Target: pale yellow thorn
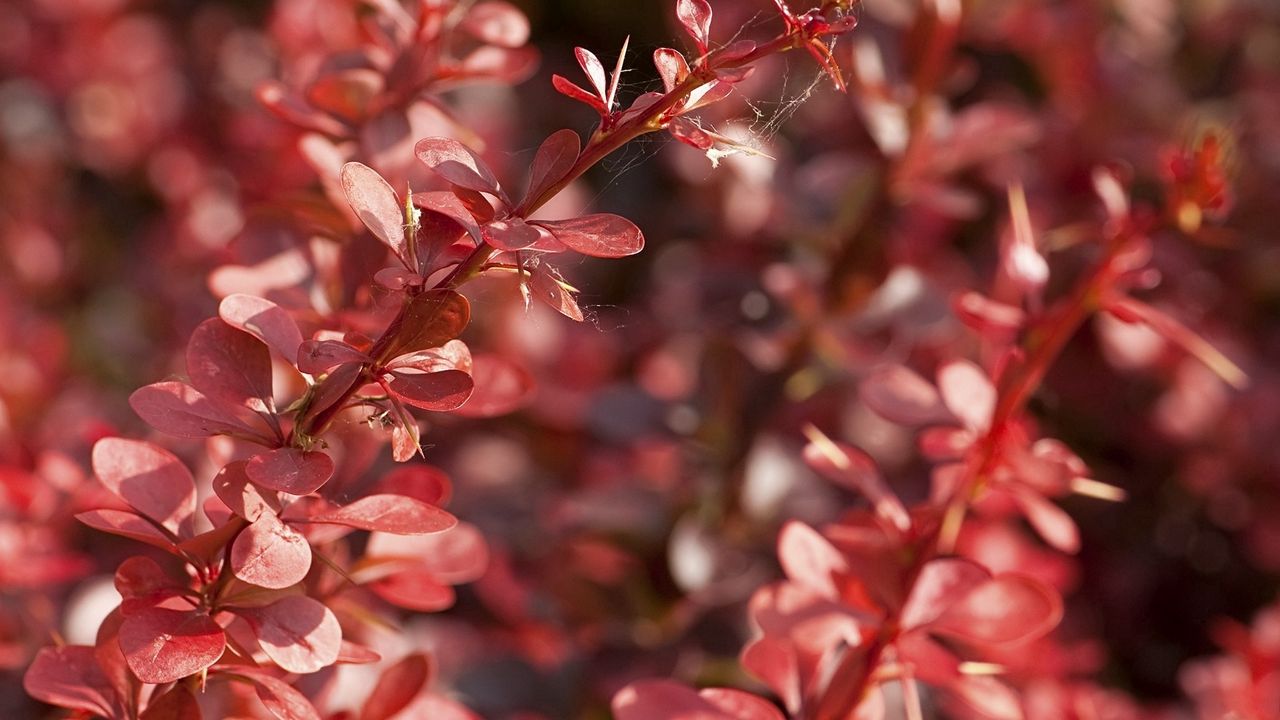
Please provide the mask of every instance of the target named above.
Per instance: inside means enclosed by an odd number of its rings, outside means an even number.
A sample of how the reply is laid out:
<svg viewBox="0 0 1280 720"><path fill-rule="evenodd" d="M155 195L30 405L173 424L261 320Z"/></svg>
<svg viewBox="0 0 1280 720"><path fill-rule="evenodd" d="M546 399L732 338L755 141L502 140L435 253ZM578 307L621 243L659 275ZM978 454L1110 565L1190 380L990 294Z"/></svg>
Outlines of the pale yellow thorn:
<svg viewBox="0 0 1280 720"><path fill-rule="evenodd" d="M837 469L848 470L851 466L848 458L832 440L812 423L807 423L803 429L803 433L810 443L816 447Z"/></svg>
<svg viewBox="0 0 1280 720"><path fill-rule="evenodd" d="M1073 492L1080 495L1113 502L1123 502L1128 496L1124 489L1085 477L1078 477L1071 480L1070 487Z"/></svg>

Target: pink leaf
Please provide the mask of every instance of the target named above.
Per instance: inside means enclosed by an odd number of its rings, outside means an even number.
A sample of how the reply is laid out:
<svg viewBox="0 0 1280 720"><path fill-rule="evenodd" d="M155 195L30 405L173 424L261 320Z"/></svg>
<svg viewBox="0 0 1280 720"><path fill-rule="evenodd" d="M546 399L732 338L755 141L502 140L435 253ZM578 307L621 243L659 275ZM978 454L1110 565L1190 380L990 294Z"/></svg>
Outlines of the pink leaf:
<svg viewBox="0 0 1280 720"><path fill-rule="evenodd" d="M819 442L811 442L803 449L803 457L810 467L832 481L860 493L870 501L878 517L902 533L911 528L911 518L901 501L885 483L875 463L866 453L845 444L834 442L822 436Z"/></svg>
<svg viewBox="0 0 1280 720"><path fill-rule="evenodd" d="M676 139L685 144L700 150L705 151L712 149L715 144L715 138L694 121L684 117L675 117L668 125L668 130Z"/></svg>
<svg viewBox="0 0 1280 720"><path fill-rule="evenodd" d="M739 690L728 688L704 688L698 692L699 696L735 720L785 720L783 714L771 703L755 695Z"/></svg>
<svg viewBox="0 0 1280 720"><path fill-rule="evenodd" d="M701 54L706 54L709 44L709 32L712 15L712 8L706 0L677 0L677 16L680 22L696 43Z"/></svg>
<svg viewBox="0 0 1280 720"><path fill-rule="evenodd" d="M236 666L233 672L254 682L256 693L265 707L279 720L321 720L321 717L309 700L303 694L287 683L271 674L260 669L243 666Z"/></svg>
<svg viewBox="0 0 1280 720"><path fill-rule="evenodd" d="M406 403L422 409L444 412L455 410L463 405L471 395L474 388L474 383L470 374L457 370L444 370L435 372L423 373L395 371L390 374L392 378L388 386L393 393Z"/></svg>
<svg viewBox="0 0 1280 720"><path fill-rule="evenodd" d="M325 484L333 475L334 467L332 459L325 453L316 451L305 451L295 448L279 448L255 456L246 463L245 471L251 481L263 487L295 495L305 495L315 491Z"/></svg>
<svg viewBox="0 0 1280 720"><path fill-rule="evenodd" d="M370 583L368 587L372 592L387 602L399 607L420 612L437 612L451 607L455 601L455 593L451 587L442 583L428 572L419 568L404 570Z"/></svg>
<svg viewBox="0 0 1280 720"><path fill-rule="evenodd" d="M246 461L236 461L222 468L213 479L212 485L215 495L235 514L252 522L265 512L278 513L281 509L279 498L274 491L262 491L250 481L246 471Z"/></svg>
<svg viewBox="0 0 1280 720"><path fill-rule="evenodd" d="M402 312L403 322L393 342L388 343L374 360L383 362L401 355L427 349L438 348L461 334L470 320L470 304L463 295L451 290L430 290L419 294L408 300L408 307Z"/></svg>
<svg viewBox="0 0 1280 720"><path fill-rule="evenodd" d="M133 614L137 609L153 606L180 594L183 588L174 581L155 560L142 556L135 556L127 559L117 568L113 584L124 600L121 611L128 615Z"/></svg>
<svg viewBox="0 0 1280 720"><path fill-rule="evenodd" d="M419 535L443 532L457 525L457 519L442 509L409 497L383 494L366 496L348 505L309 518L310 522L342 525L359 529L384 532L401 535Z"/></svg>
<svg viewBox="0 0 1280 720"><path fill-rule="evenodd" d="M240 609L235 611L249 622L263 650L273 662L286 671L303 674L315 672L334 663L338 657L341 646L341 628L335 616L326 606L309 597L296 595L284 598L262 608Z"/></svg>
<svg viewBox="0 0 1280 720"><path fill-rule="evenodd" d="M187 345L186 358L188 374L194 387L208 397L218 401L264 413L274 411L270 354L266 345L248 333L235 329L219 318L211 318L201 323L193 332Z"/></svg>
<svg viewBox="0 0 1280 720"><path fill-rule="evenodd" d="M469 373L472 366L472 358L469 348L461 340L452 340L441 346L399 356L384 365L387 371L399 371L406 370L430 373L446 370L459 370Z"/></svg>
<svg viewBox="0 0 1280 720"><path fill-rule="evenodd" d="M455 185L468 189L488 193L502 197L502 192L495 176L484 161L470 149L453 139L441 137L430 137L419 141L415 146L415 154L426 166L442 178Z"/></svg>
<svg viewBox="0 0 1280 720"><path fill-rule="evenodd" d="M568 318L581 323L584 319L584 315L572 292L549 267L543 264L539 264L530 271L529 285L532 295L542 302Z"/></svg>
<svg viewBox="0 0 1280 720"><path fill-rule="evenodd" d="M80 513L75 516L77 520L97 530L126 537L143 542L176 554L177 550L174 541L141 516L133 512L111 509L99 509Z"/></svg>
<svg viewBox="0 0 1280 720"><path fill-rule="evenodd" d="M540 236L537 230L518 217L507 218L509 219L491 221L481 229L483 239L497 249L507 251L515 251L527 248L538 242Z"/></svg>
<svg viewBox="0 0 1280 720"><path fill-rule="evenodd" d="M996 390L985 372L975 364L966 360L954 360L942 366L938 372L938 386L943 402L953 415L961 419L968 429L980 433L990 427L997 400Z"/></svg>
<svg viewBox="0 0 1280 720"><path fill-rule="evenodd" d="M790 521L780 531L778 541L778 558L786 575L791 581L813 589L825 596L833 599L839 596L836 575L848 574L849 568L844 556L812 527L797 521Z"/></svg>
<svg viewBox="0 0 1280 720"><path fill-rule="evenodd" d="M954 312L963 323L981 335L996 341L1002 341L1009 338L1021 328L1026 320L1026 313L1019 308L993 300L977 292L969 291L956 296L952 303Z"/></svg>
<svg viewBox="0 0 1280 720"><path fill-rule="evenodd" d="M943 558L930 561L924 565L903 607L900 622L904 632L929 624L943 614L951 604L990 578L990 573L972 561L956 558Z"/></svg>
<svg viewBox="0 0 1280 720"><path fill-rule="evenodd" d="M589 105L601 115L605 116L609 114L605 107L603 99L590 93L566 78L557 74L553 74L552 81L554 89L566 96Z"/></svg>
<svg viewBox="0 0 1280 720"><path fill-rule="evenodd" d="M85 645L41 648L23 676L23 689L36 700L64 708L83 711L113 719L126 717L119 695L97 661L94 648Z"/></svg>
<svg viewBox="0 0 1280 720"><path fill-rule="evenodd" d="M426 535L397 535L385 533L375 533L370 536L366 549L367 558L396 558L414 560L437 580L450 584L461 584L475 581L484 575L489 563L489 550L483 534L477 527L463 521L445 532Z"/></svg>
<svg viewBox="0 0 1280 720"><path fill-rule="evenodd" d="M146 442L115 438L104 438L95 444L92 453L92 463L95 474L104 485L136 510L160 524L179 537L190 537L194 532L193 522L196 509L196 488L191 474L183 463L166 450Z"/></svg>
<svg viewBox="0 0 1280 720"><path fill-rule="evenodd" d="M459 703L443 696L428 693L419 697L399 716L407 719L412 718L430 718L430 720L481 720L480 717Z"/></svg>
<svg viewBox="0 0 1280 720"><path fill-rule="evenodd" d="M860 397L873 411L889 420L908 425L921 425L953 421L953 416L946 408L933 385L910 369L900 365L888 365L876 370L858 385Z"/></svg>
<svg viewBox="0 0 1280 720"><path fill-rule="evenodd" d="M684 57L679 51L669 48L658 48L653 55L654 63L663 82L665 92L669 93L688 76L690 69Z"/></svg>
<svg viewBox="0 0 1280 720"><path fill-rule="evenodd" d="M408 265L408 244L405 234L405 222L404 211L394 190L375 170L357 162L349 162L343 166L340 176L341 185L349 204L358 217L371 233L389 247L401 261Z"/></svg>
<svg viewBox="0 0 1280 720"><path fill-rule="evenodd" d="M607 82L605 72L602 64L594 53L582 47L576 47L574 52L577 60L602 102L607 98Z"/></svg>
<svg viewBox="0 0 1280 720"><path fill-rule="evenodd" d="M997 644L1021 642L1042 636L1056 626L1062 615L1062 601L1055 590L1027 576L1007 574L988 579L965 592L958 592L944 612L928 625L930 631L978 644Z"/></svg>
<svg viewBox="0 0 1280 720"><path fill-rule="evenodd" d="M367 647L344 640L343 639L337 662L345 664L367 664L376 663L382 660L382 656Z"/></svg>
<svg viewBox="0 0 1280 720"><path fill-rule="evenodd" d="M598 213L567 220L551 221L540 221L536 223L549 231L563 244L584 255L606 258L624 257L638 253L644 248L644 238L638 227L625 218L614 214Z"/></svg>
<svg viewBox="0 0 1280 720"><path fill-rule="evenodd" d="M340 364L369 362L371 358L348 344L335 340L309 340L304 342L297 348L296 359L296 364L299 370L305 373L316 375L320 374Z"/></svg>
<svg viewBox="0 0 1280 720"><path fill-rule="evenodd" d="M446 504L452 493L450 478L441 470L429 465L420 464L396 468L383 477L375 486L373 493L407 496L432 505L442 506Z"/></svg>
<svg viewBox="0 0 1280 720"><path fill-rule="evenodd" d="M665 680L641 680L626 686L614 696L611 706L617 720L783 720L783 716L771 703L743 691L721 688L709 688L699 692L673 681Z"/></svg>
<svg viewBox="0 0 1280 720"><path fill-rule="evenodd" d="M221 627L206 613L198 611L182 611L157 607L142 610L124 619L119 631L119 643L129 667L141 682L157 684L171 682L190 676L210 666L221 657L225 644L225 637Z"/></svg>
<svg viewBox="0 0 1280 720"><path fill-rule="evenodd" d="M798 713L801 703L801 679L796 654L790 643L777 637L763 636L753 641L744 648L740 657L741 664L745 671L762 681L780 697L789 711L794 714Z"/></svg>
<svg viewBox="0 0 1280 720"><path fill-rule="evenodd" d="M303 536L284 523L273 512L264 512L237 536L231 549L230 557L231 567L236 577L250 584L271 589L282 589L300 582L306 575L311 565L312 555L310 545Z"/></svg>
<svg viewBox="0 0 1280 720"><path fill-rule="evenodd" d="M562 129L548 136L538 149L531 166L528 191L526 195L526 203L533 199L537 199L541 194L564 178L572 168L577 160L581 149L581 141L577 132L567 129Z"/></svg>
<svg viewBox="0 0 1280 720"><path fill-rule="evenodd" d="M192 387L180 382L170 381L148 385L138 389L129 397L129 403L139 417L156 429L174 436L200 438L223 434L242 437L264 445L272 445L272 440L260 431L248 425L229 410L221 407Z"/></svg>
<svg viewBox="0 0 1280 720"><path fill-rule="evenodd" d="M1148 304L1126 297L1116 297L1107 302L1106 310L1118 318L1127 322L1141 321L1167 340L1178 346L1201 362L1232 387L1242 389L1248 386L1249 378L1241 368L1209 343L1174 317Z"/></svg>
<svg viewBox="0 0 1280 720"><path fill-rule="evenodd" d="M460 27L483 42L507 48L518 48L528 41L530 29L528 20L520 10L508 3L497 0L486 0L473 6L463 18Z"/></svg>
<svg viewBox="0 0 1280 720"><path fill-rule="evenodd" d="M494 417L510 413L522 407L531 400L534 388L532 379L524 368L499 356L486 354L474 356L471 375L475 388L467 402L456 412L460 415L470 417Z"/></svg>
<svg viewBox="0 0 1280 720"><path fill-rule="evenodd" d="M382 92L385 82L381 74L369 68L350 68L322 76L306 89L306 100L313 106L351 123L357 123L366 117L375 98Z"/></svg>
<svg viewBox="0 0 1280 720"><path fill-rule="evenodd" d="M1022 702L1017 692L996 678L977 676L965 678L961 681L950 684L946 689L955 699L977 712L977 716L989 720L1024 720L1025 716Z"/></svg>
<svg viewBox="0 0 1280 720"><path fill-rule="evenodd" d="M292 364L297 356L297 349L302 341L300 332L292 317L283 309L271 301L251 295L237 293L226 296L219 305L219 316L231 326L255 336L277 352L283 358Z"/></svg>
<svg viewBox="0 0 1280 720"><path fill-rule="evenodd" d="M405 657L383 672L369 698L361 708L359 720L388 720L409 705L417 695L425 689L431 677L432 667L428 657L421 653L413 653Z"/></svg>
<svg viewBox="0 0 1280 720"><path fill-rule="evenodd" d="M1069 514L1037 492L1026 487L1016 487L1013 493L1013 498L1030 524L1047 543L1064 553L1073 554L1079 551L1080 545L1079 529Z"/></svg>
<svg viewBox="0 0 1280 720"><path fill-rule="evenodd" d="M480 226L472 211L460 198L455 192L447 191L414 192L413 201L418 208L442 215L454 221L478 243L483 241Z"/></svg>
<svg viewBox="0 0 1280 720"><path fill-rule="evenodd" d="M139 720L199 720L203 717L198 702L190 689L183 685L176 685L163 694L148 701L145 711L139 716Z"/></svg>
<svg viewBox="0 0 1280 720"><path fill-rule="evenodd" d="M322 382L320 382L303 419L304 422L327 410L333 405L341 401L351 387L362 375L364 368L363 364L349 363L337 367L328 373Z"/></svg>

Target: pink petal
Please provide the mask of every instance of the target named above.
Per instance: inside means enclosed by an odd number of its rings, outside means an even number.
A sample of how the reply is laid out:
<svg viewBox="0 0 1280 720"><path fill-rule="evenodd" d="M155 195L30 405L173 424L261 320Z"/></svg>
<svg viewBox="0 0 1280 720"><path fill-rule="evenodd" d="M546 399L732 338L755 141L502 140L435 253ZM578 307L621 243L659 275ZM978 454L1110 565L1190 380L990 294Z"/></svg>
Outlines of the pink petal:
<svg viewBox="0 0 1280 720"><path fill-rule="evenodd" d="M193 477L184 464L168 451L149 443L119 438L104 438L95 444L92 453L92 463L95 474L106 487L139 512L155 521L180 537L190 537L194 532L194 517L196 510L196 490Z"/></svg>

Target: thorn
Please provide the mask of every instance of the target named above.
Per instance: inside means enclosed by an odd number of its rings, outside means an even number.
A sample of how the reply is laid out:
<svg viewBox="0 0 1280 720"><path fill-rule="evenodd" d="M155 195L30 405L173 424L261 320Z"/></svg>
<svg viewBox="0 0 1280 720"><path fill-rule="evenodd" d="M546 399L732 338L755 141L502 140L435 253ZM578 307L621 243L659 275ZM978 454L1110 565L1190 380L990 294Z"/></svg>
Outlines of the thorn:
<svg viewBox="0 0 1280 720"><path fill-rule="evenodd" d="M832 440L812 423L807 423L802 431L811 444L840 470L848 470L851 466L848 458Z"/></svg>
<svg viewBox="0 0 1280 720"><path fill-rule="evenodd" d="M1123 502L1128 495L1124 489L1085 477L1075 477L1070 482L1070 489L1077 494L1098 499L1115 502Z"/></svg>

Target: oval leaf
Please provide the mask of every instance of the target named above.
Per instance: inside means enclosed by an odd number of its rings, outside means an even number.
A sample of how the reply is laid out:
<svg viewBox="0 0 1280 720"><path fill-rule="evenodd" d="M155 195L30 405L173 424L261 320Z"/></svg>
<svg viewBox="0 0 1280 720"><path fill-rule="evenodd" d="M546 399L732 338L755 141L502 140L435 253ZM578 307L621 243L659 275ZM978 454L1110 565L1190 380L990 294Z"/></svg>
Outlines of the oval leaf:
<svg viewBox="0 0 1280 720"><path fill-rule="evenodd" d="M567 220L551 221L540 221L536 223L551 232L561 243L582 254L595 257L610 258L624 257L638 253L643 249L644 239L638 227L629 220L615 214L598 213Z"/></svg>
<svg viewBox="0 0 1280 720"><path fill-rule="evenodd" d="M251 481L263 487L295 495L305 495L315 491L325 484L333 475L334 463L326 453L315 451L305 451L295 448L279 448L255 456L246 463L245 472Z"/></svg>
<svg viewBox="0 0 1280 720"><path fill-rule="evenodd" d="M244 582L271 589L280 589L289 587L301 581L309 570L312 558L310 545L302 535L285 524L273 512L264 512L247 528L238 535L231 549L230 562L235 576Z"/></svg>
<svg viewBox="0 0 1280 720"><path fill-rule="evenodd" d="M917 425L953 421L953 417L946 407L934 386L915 372L901 365L890 365L876 370L859 384L859 393L862 400L875 412L888 420L907 425Z"/></svg>
<svg viewBox="0 0 1280 720"><path fill-rule="evenodd" d="M238 461L229 464L220 470L212 482L213 490L217 497L235 514L252 522L264 513L278 513L282 508L277 494L273 491L262 491L251 482L246 472L246 461Z"/></svg>
<svg viewBox="0 0 1280 720"><path fill-rule="evenodd" d="M431 137L420 140L415 146L415 153L426 166L442 178L455 185L472 190L498 195L502 194L495 176L481 158L464 145L453 139L442 137Z"/></svg>
<svg viewBox="0 0 1280 720"><path fill-rule="evenodd" d="M427 656L421 653L415 653L407 656L383 672L369 698L363 706L359 716L360 720L387 720L405 708L426 686L430 679L432 672L431 663Z"/></svg>
<svg viewBox="0 0 1280 720"><path fill-rule="evenodd" d="M340 364L368 362L370 358L355 348L343 342L334 340L310 340L302 343L298 348L295 356L298 369L304 373L313 374L320 374Z"/></svg>
<svg viewBox="0 0 1280 720"><path fill-rule="evenodd" d="M246 424L228 410L220 407L193 387L180 382L170 381L148 385L138 389L129 397L129 403L138 416L154 428L164 433L181 437L201 438L224 434L244 437L260 444L269 445L272 441L260 431Z"/></svg>
<svg viewBox="0 0 1280 720"><path fill-rule="evenodd" d="M283 309L271 301L251 295L237 293L225 297L219 305L219 316L231 326L255 336L278 353L288 362L292 363L296 360L298 347L302 342L302 336L292 317Z"/></svg>
<svg viewBox="0 0 1280 720"><path fill-rule="evenodd" d="M442 346L462 333L470 320L470 306L465 297L453 290L432 290L416 295L408 300L408 305L402 313L400 326L387 329L388 337L394 338L382 348L376 359L381 362L409 353Z"/></svg>
<svg viewBox="0 0 1280 720"><path fill-rule="evenodd" d="M175 610L153 606L125 618L119 630L119 644L129 667L141 682L157 684L171 682L193 675L210 666L221 657L225 644L225 637L221 627L203 612Z"/></svg>
<svg viewBox="0 0 1280 720"><path fill-rule="evenodd" d="M446 511L413 498L397 495L381 494L367 496L335 510L311 517L310 522L341 525L369 531L377 531L400 535L422 535L442 532L457 525L457 519Z"/></svg>
<svg viewBox="0 0 1280 720"><path fill-rule="evenodd" d="M303 674L315 672L336 662L341 648L341 629L335 615L320 602L305 596L289 596L264 607L235 611L249 622L261 646L270 659L286 671Z"/></svg>
<svg viewBox="0 0 1280 720"><path fill-rule="evenodd" d="M405 222L404 211L394 190L375 170L357 162L349 162L343 166L339 177L343 191L351 208L371 233L389 247L397 257L408 266L408 248L405 233Z"/></svg>
<svg viewBox="0 0 1280 720"><path fill-rule="evenodd" d="M30 696L43 702L60 707L112 718L121 716L121 702L117 692L97 661L94 648L86 645L41 648L23 676L23 687Z"/></svg>
<svg viewBox="0 0 1280 720"><path fill-rule="evenodd" d="M569 129L562 129L548 136L539 147L531 166L528 191L526 195L526 203L536 199L549 188L564 178L573 167L581 151L581 140L577 132Z"/></svg>
<svg viewBox="0 0 1280 720"><path fill-rule="evenodd" d="M233 405L246 407L257 412L274 412L271 362L268 347L251 334L235 329L219 318L211 318L201 323L193 332L187 345L186 358L187 369L193 386L207 397Z"/></svg>
<svg viewBox="0 0 1280 720"><path fill-rule="evenodd" d="M474 383L470 375L457 369L428 373L415 373L399 371L392 372L388 386L395 395L405 402L416 407L428 410L445 412L459 408L468 400L474 388Z"/></svg>
<svg viewBox="0 0 1280 720"><path fill-rule="evenodd" d="M116 438L104 438L95 444L92 451L92 463L95 474L104 485L140 513L150 518L180 537L190 537L193 533L194 516L197 508L196 491L193 477L184 464L168 451L146 442Z"/></svg>

